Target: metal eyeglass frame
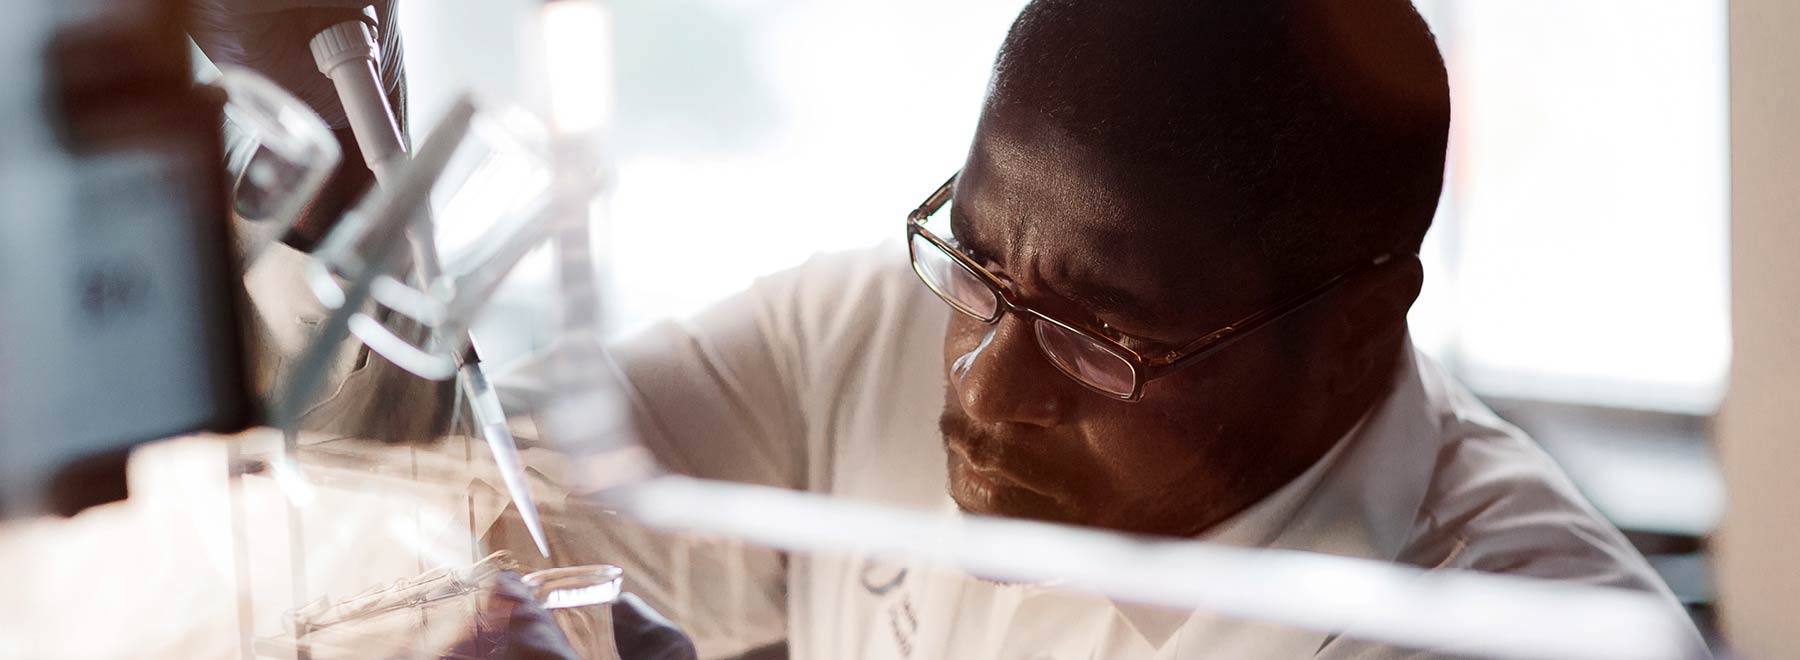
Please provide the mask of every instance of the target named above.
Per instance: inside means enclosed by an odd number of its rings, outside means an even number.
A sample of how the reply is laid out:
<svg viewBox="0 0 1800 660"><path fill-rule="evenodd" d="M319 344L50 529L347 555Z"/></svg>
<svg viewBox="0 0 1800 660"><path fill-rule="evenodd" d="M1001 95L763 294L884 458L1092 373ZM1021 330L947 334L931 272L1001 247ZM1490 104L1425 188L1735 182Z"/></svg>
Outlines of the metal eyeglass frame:
<svg viewBox="0 0 1800 660"><path fill-rule="evenodd" d="M1112 399L1128 402L1140 401L1146 384L1192 365L1241 338L1318 300L1357 272L1387 262L1392 254L1384 254L1344 270L1316 286L1187 343L1180 348L1157 355L1146 356L1108 336L1056 318L1022 305L1010 287L963 252L937 236L924 226L926 220L937 213L950 199L959 173L952 176L908 216L907 245L915 274L937 295L958 312L989 324L997 323L1008 312L1055 325L1090 340L1128 365L1132 369L1133 391L1125 395L1107 391L1089 383L1057 362L1034 330L1033 336L1039 350L1057 370L1090 390ZM999 302L990 318L983 318L953 302L947 294L937 289L921 270L914 246L914 236L922 237L949 255L962 267L984 282Z"/></svg>

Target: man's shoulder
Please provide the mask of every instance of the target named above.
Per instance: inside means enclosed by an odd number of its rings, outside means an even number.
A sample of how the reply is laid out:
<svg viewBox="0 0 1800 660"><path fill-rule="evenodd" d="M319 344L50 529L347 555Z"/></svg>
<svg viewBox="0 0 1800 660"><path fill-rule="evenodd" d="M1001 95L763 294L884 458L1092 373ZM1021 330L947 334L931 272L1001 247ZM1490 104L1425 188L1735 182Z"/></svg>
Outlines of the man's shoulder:
<svg viewBox="0 0 1800 660"><path fill-rule="evenodd" d="M1427 381L1442 433L1434 471L1417 527L1402 560L1434 567L1460 568L1652 590L1664 589L1646 562L1617 529L1590 505L1556 463L1523 431L1505 422L1434 364L1421 364L1421 377Z"/></svg>
<svg viewBox="0 0 1800 660"><path fill-rule="evenodd" d="M892 333L929 310L930 294L912 273L904 243L888 241L870 247L817 254L796 267L760 278L752 289L775 335L835 343L873 332Z"/></svg>
<svg viewBox="0 0 1800 660"><path fill-rule="evenodd" d="M765 294L805 303L835 304L848 297L869 294L887 296L911 294L912 285L918 284L911 273L905 245L897 241L884 241L878 244L852 249L816 253L797 266L759 278L755 288Z"/></svg>

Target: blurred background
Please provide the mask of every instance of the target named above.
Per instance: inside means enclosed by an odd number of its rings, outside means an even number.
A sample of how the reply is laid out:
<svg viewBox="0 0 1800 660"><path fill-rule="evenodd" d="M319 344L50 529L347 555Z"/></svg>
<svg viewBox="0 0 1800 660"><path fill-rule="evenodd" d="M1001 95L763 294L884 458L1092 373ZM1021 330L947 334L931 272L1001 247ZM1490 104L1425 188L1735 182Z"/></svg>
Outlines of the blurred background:
<svg viewBox="0 0 1800 660"><path fill-rule="evenodd" d="M1454 98L1452 154L1444 197L1425 249L1427 287L1413 312L1414 340L1552 452L1600 510L1630 534L1705 623L1713 597L1701 541L1718 524L1724 492L1706 430L1720 403L1729 359L1727 6L1722 0L1417 0L1447 56ZM618 174L602 243L624 247L609 252L611 331L624 334L662 317L685 315L817 252L859 247L901 236L903 215L959 165L969 144L992 58L1022 0L665 0L615 3L618 104L610 149ZM493 25L525 25L533 3L519 0L413 0L402 5L415 132L430 126L461 89L540 105L536 34L493 30ZM520 269L480 330L493 361L518 356L547 340L553 327L551 260L543 253Z"/></svg>

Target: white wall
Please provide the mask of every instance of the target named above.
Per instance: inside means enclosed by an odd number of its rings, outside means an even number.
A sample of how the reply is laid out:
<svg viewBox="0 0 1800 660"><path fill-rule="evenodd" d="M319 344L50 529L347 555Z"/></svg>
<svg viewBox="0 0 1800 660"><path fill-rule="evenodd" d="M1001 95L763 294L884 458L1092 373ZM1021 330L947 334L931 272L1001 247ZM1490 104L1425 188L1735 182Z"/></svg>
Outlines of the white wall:
<svg viewBox="0 0 1800 660"><path fill-rule="evenodd" d="M1800 517L1794 513L1800 498L1800 444L1795 437L1800 425L1800 258L1800 98L1800 4L1787 0L1732 0L1731 9L1732 318L1734 354L1729 390L1716 432L1730 497L1722 532L1716 546L1726 633L1745 658L1788 658L1800 656L1800 562Z"/></svg>

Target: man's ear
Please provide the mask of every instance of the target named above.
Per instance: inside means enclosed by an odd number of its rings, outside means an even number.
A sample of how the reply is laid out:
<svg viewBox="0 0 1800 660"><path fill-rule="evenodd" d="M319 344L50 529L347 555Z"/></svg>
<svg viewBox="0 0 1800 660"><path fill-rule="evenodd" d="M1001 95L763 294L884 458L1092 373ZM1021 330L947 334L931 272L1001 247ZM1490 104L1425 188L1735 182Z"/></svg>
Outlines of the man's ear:
<svg viewBox="0 0 1800 660"><path fill-rule="evenodd" d="M1346 389L1365 386L1368 378L1385 378L1386 374L1372 373L1392 355L1388 354L1407 331L1406 315L1420 293L1423 280L1422 264L1416 254L1395 254L1346 281L1338 293L1332 330L1331 344L1342 358L1336 362L1342 373L1334 374L1333 385Z"/></svg>
<svg viewBox="0 0 1800 660"><path fill-rule="evenodd" d="M1403 326L1405 317L1421 291L1423 280L1422 264L1417 254L1394 254L1386 257L1384 261L1375 265L1362 276L1345 283L1353 303L1350 311L1356 324L1363 326Z"/></svg>

